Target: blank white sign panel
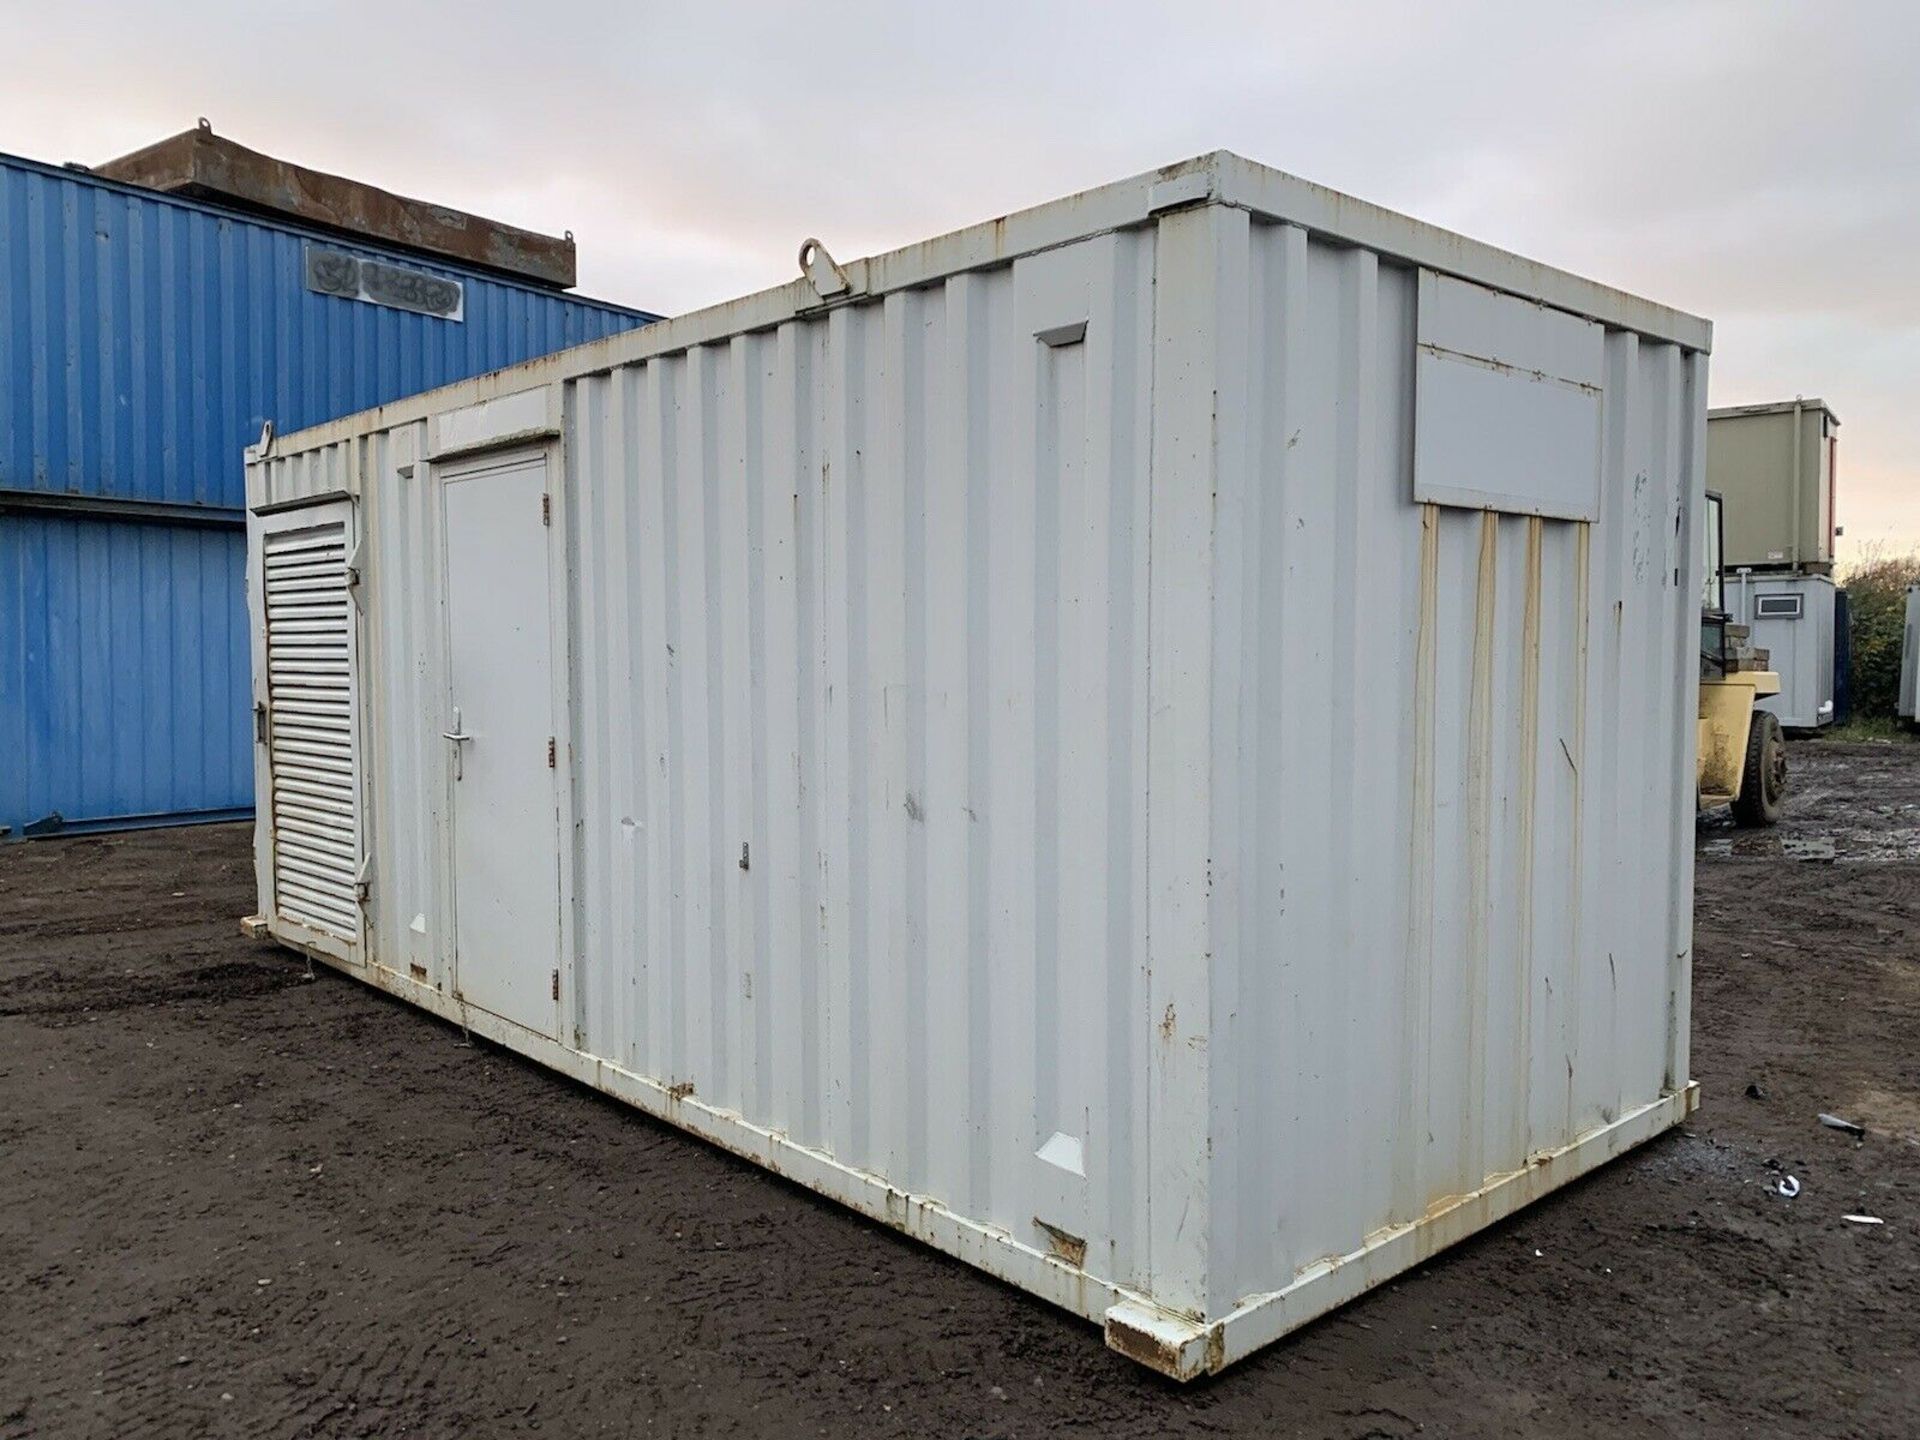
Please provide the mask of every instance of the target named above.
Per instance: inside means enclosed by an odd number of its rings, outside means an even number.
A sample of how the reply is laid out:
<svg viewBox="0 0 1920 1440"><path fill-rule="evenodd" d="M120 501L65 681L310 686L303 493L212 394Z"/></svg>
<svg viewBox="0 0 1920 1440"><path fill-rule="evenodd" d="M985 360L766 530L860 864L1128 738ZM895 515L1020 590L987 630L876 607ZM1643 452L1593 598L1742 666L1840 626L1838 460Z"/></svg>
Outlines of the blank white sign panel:
<svg viewBox="0 0 1920 1440"><path fill-rule="evenodd" d="M1420 277L1413 498L1419 502L1586 521L1597 518L1600 482L1604 328L1572 315L1424 270Z"/></svg>

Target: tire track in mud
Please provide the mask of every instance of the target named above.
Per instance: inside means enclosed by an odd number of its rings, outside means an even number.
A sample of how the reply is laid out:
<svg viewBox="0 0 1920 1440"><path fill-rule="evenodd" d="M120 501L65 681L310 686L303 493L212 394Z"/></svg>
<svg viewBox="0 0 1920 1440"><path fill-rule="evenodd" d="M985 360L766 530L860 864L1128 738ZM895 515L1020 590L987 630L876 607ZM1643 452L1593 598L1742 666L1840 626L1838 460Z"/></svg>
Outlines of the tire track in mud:
<svg viewBox="0 0 1920 1440"><path fill-rule="evenodd" d="M88 1012L102 1014L124 1009L161 1007L254 998L304 982L303 974L282 965L240 960L204 966L173 976L105 976L48 969L0 982L0 1018L69 1016Z"/></svg>

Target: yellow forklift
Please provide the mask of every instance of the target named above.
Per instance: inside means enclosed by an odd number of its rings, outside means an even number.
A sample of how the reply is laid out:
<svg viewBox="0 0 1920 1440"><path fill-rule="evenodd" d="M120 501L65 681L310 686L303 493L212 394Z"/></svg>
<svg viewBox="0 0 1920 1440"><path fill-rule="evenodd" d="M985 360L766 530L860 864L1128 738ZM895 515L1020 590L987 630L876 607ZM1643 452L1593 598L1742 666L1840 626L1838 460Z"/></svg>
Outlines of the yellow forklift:
<svg viewBox="0 0 1920 1440"><path fill-rule="evenodd" d="M1697 800L1700 811L1729 805L1735 822L1744 826L1771 826L1783 814L1787 780L1787 754L1777 716L1760 708L1757 702L1780 693L1780 678L1770 667L1769 652L1751 647L1746 626L1732 625L1724 608L1721 496L1707 493L1705 588L1702 603L1698 716Z"/></svg>

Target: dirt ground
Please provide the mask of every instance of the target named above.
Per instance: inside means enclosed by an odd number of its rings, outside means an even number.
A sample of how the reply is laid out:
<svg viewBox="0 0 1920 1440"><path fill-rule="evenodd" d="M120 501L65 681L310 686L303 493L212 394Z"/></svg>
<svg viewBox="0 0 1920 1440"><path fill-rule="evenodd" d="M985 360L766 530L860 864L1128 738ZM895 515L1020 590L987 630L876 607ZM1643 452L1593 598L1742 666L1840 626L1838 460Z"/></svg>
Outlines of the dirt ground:
<svg viewBox="0 0 1920 1440"><path fill-rule="evenodd" d="M1920 1427L1920 745L1795 744L1790 823L1758 842L1716 825L1701 829L1694 1055L1705 1104L1692 1123L1212 1381L1177 1389L1102 1349L1097 1330L675 1132L340 978L235 932L253 897L247 831L218 827L14 845L0 851L0 1437L679 1435L1914 1436ZM1864 1142L1817 1124L1821 1110L1864 1121ZM1786 1172L1803 1186L1791 1201L1770 1188Z"/></svg>

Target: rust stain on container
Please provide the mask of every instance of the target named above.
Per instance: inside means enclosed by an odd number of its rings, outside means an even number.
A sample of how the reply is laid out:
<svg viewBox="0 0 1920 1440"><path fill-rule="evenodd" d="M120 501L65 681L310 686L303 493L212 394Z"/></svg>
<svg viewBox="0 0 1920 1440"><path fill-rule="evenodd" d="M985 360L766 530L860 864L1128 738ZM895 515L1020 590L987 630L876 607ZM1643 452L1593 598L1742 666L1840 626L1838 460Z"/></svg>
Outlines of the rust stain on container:
<svg viewBox="0 0 1920 1440"><path fill-rule="evenodd" d="M1088 1247L1087 1240L1050 1224L1036 1216L1033 1223L1046 1237L1050 1253L1077 1268L1084 1266Z"/></svg>
<svg viewBox="0 0 1920 1440"><path fill-rule="evenodd" d="M1109 1348L1153 1370L1177 1379L1183 1378L1179 1351L1148 1332L1109 1318L1105 1327L1105 1339Z"/></svg>

